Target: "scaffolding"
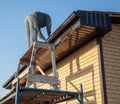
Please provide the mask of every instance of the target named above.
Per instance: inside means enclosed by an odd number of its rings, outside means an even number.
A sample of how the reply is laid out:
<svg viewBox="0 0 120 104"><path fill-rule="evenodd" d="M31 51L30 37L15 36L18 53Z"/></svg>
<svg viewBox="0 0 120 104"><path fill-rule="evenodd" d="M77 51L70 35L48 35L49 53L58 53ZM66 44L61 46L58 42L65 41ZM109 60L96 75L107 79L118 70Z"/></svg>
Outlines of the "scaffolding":
<svg viewBox="0 0 120 104"><path fill-rule="evenodd" d="M83 104L83 94L82 83L80 86L80 92L75 92L63 91L59 90L59 82L56 69L56 65L55 50L55 44L52 43L40 42L37 41L33 43L32 50L30 58L30 60L28 72L28 78L27 76L26 86L24 86L24 87L20 85L20 79L18 75L20 69L21 60L18 64L18 67L16 73L15 78L13 82L13 86L16 86L15 100L15 104L19 104L19 102L24 102L26 101L30 103L28 104L34 104L29 102L32 102L40 104L54 104L65 101L72 99L77 99L79 103L79 104ZM51 51L51 56L52 66L53 76L49 76L45 75L44 71L37 65L38 68L41 73L41 75L34 72L34 68L36 64L35 63L35 59L36 51L38 48L42 48L47 49ZM36 82L45 83L49 84L53 86L53 89L49 90L48 89L44 89L36 88ZM32 88L30 88L31 83L32 84L35 86ZM26 102L25 104L27 104Z"/></svg>
<svg viewBox="0 0 120 104"><path fill-rule="evenodd" d="M67 101L71 99L77 99L79 103L80 104L84 104L83 101L83 92L82 85L80 85L80 90L79 94L78 92L71 92L67 91L55 90L42 89L32 88L28 88L26 87L24 88L19 85L19 77L17 81L16 91L15 104L19 104L19 101L21 101L21 102L25 100L31 104L38 102L40 103L38 104L54 104L59 103L65 101ZM32 103L29 102L34 102ZM48 102L50 103L47 103Z"/></svg>

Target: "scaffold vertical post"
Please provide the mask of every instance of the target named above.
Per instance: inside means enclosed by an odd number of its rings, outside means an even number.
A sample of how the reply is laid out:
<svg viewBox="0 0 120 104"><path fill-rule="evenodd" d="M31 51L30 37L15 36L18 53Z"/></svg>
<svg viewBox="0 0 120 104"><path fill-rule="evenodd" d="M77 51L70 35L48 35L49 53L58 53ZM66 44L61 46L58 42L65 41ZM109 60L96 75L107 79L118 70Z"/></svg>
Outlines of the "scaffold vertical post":
<svg viewBox="0 0 120 104"><path fill-rule="evenodd" d="M56 67L56 63L55 50L55 46L56 45L52 44L51 51L52 64L53 75L54 77L58 77L57 74ZM58 89L58 86L57 85L53 85L54 90Z"/></svg>
<svg viewBox="0 0 120 104"><path fill-rule="evenodd" d="M83 87L81 83L80 85L80 104L84 104L83 97Z"/></svg>
<svg viewBox="0 0 120 104"><path fill-rule="evenodd" d="M34 74L34 64L36 51L36 42L33 43L33 44L31 56L29 68L28 78L29 78L29 74ZM29 86L31 82L27 81L29 80L27 78L26 87L30 87ZM36 84L33 82L34 87L36 87Z"/></svg>
<svg viewBox="0 0 120 104"><path fill-rule="evenodd" d="M19 104L19 88L20 90L19 82L19 78L17 78L16 89L16 93L15 100L15 104Z"/></svg>
<svg viewBox="0 0 120 104"><path fill-rule="evenodd" d="M56 67L56 63L55 52L55 47L53 43L52 47L51 52L52 63L53 73L54 77L57 77Z"/></svg>
<svg viewBox="0 0 120 104"><path fill-rule="evenodd" d="M32 50L30 62L29 69L29 73L32 74L34 73L34 69L33 71L35 58L36 50L36 42L34 42L33 45L33 49Z"/></svg>

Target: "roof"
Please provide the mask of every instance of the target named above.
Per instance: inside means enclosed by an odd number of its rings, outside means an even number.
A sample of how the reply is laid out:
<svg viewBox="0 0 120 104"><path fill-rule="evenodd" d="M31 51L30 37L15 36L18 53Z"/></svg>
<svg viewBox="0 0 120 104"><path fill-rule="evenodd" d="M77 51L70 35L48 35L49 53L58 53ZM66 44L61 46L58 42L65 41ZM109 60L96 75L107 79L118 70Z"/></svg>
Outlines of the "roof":
<svg viewBox="0 0 120 104"><path fill-rule="evenodd" d="M71 13L71 14L56 30L56 31L52 33L50 37L45 41L48 43L55 43L56 47L56 58L57 62L64 58L70 54L74 51L82 46L94 38L99 35L103 35L107 33L107 32L111 30L111 23L120 23L120 13L107 12L89 11L78 10ZM36 64L40 65L43 70L46 70L50 68L51 66L50 52L48 50L44 49L37 48L36 63ZM28 66L30 60L30 56L32 51L32 47L30 47L20 59L21 63L25 66ZM11 87L11 82L14 78L15 74L14 74L4 83L3 87L6 88L10 89ZM24 70L28 69L25 67L19 71L19 74ZM101 34L96 34L99 32ZM111 18L111 22L110 20Z"/></svg>

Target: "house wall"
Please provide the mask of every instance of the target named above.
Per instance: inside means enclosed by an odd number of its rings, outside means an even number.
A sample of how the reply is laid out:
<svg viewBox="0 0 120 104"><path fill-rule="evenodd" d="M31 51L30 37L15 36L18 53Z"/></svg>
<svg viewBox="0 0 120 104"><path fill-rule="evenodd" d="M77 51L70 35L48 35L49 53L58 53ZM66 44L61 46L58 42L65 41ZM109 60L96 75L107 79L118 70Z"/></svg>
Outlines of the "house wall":
<svg viewBox="0 0 120 104"><path fill-rule="evenodd" d="M112 27L112 31L107 34L102 38L103 46L104 63L105 72L106 86L107 92L108 104L119 104L120 102L120 24L113 24Z"/></svg>
<svg viewBox="0 0 120 104"><path fill-rule="evenodd" d="M98 53L96 40L93 40L84 46L73 53L69 56L65 58L57 64L57 71L59 75L60 85L60 89L63 90L79 92L80 83L81 84L83 84L84 98L85 104L100 104L102 103L101 94L100 79L99 70L98 57ZM43 88L47 88L50 89L50 86L45 84L38 84L37 82L37 87ZM74 100L72 101L68 101L67 104L78 104L78 101ZM46 72L48 75L52 75L52 69L51 69ZM64 102L61 104L66 104L66 102Z"/></svg>

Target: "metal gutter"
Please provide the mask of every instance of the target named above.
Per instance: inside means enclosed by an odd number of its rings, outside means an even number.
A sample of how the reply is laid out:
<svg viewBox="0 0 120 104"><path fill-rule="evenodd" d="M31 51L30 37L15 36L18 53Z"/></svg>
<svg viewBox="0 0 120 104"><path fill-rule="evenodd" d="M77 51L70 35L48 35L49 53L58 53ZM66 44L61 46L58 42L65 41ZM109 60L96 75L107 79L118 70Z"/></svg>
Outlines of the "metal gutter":
<svg viewBox="0 0 120 104"><path fill-rule="evenodd" d="M2 86L4 88L9 89L9 88L11 85L10 81L11 82L15 77L15 73L17 72L14 72L11 76ZM20 70L19 69L19 74L26 69L26 66L22 66Z"/></svg>
<svg viewBox="0 0 120 104"><path fill-rule="evenodd" d="M15 76L15 71L10 77L2 86L2 87L7 89L8 87L8 86L12 80L13 80Z"/></svg>
<svg viewBox="0 0 120 104"><path fill-rule="evenodd" d="M0 104L3 104L8 101L12 99L12 98L16 96L16 93L14 92L12 93L9 94L11 95L6 95L6 97L0 100Z"/></svg>

